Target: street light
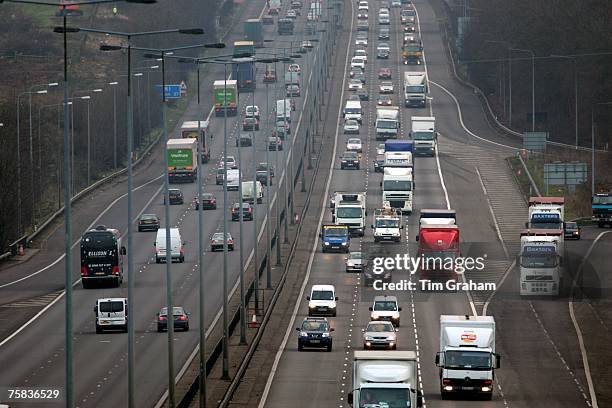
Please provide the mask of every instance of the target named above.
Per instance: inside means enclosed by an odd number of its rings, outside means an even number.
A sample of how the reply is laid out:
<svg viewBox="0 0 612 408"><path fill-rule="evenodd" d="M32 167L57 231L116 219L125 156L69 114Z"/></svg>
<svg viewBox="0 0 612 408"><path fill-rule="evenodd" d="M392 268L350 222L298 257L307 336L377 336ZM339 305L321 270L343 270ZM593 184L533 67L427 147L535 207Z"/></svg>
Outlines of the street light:
<svg viewBox="0 0 612 408"><path fill-rule="evenodd" d="M113 87L113 168L117 170L117 108L116 104L117 90L118 81L115 81L107 83Z"/></svg>
<svg viewBox="0 0 612 408"><path fill-rule="evenodd" d="M534 51L528 49L510 48L511 51L527 52L531 54L532 58L532 113L532 132L535 132L535 55Z"/></svg>
<svg viewBox="0 0 612 408"><path fill-rule="evenodd" d="M566 59L570 59L573 60L574 68L574 92L575 104L574 108L575 112L575 147L577 150L579 141L578 139L579 135L578 108L578 77L577 62L577 58L573 56L559 55L551 55L551 57Z"/></svg>
<svg viewBox="0 0 612 408"><path fill-rule="evenodd" d="M607 101L609 102L604 102L596 103L592 106L591 115L591 151L592 167L591 184L592 196L595 195L595 172L596 174L595 167L595 134L594 113L597 106L606 105L612 105L612 101Z"/></svg>
<svg viewBox="0 0 612 408"><path fill-rule="evenodd" d="M508 68L509 96L508 119L508 125L511 129L512 123L512 58L511 51L512 51L510 42L506 41L498 40L484 40L485 43L493 43L502 44L507 46L508 56Z"/></svg>

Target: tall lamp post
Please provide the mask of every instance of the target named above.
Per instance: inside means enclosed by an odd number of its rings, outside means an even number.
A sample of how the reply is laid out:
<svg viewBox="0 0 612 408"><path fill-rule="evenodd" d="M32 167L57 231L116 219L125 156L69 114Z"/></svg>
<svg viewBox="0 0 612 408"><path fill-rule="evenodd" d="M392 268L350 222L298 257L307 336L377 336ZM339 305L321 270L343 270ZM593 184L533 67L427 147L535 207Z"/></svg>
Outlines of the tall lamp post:
<svg viewBox="0 0 612 408"><path fill-rule="evenodd" d="M508 41L498 40L484 40L485 43L489 43L502 44L507 47L508 55L508 83L509 81L508 90L509 100L508 107L508 126L511 127L512 125L512 56L511 54L512 50L511 45Z"/></svg>
<svg viewBox="0 0 612 408"><path fill-rule="evenodd" d="M532 124L532 132L535 132L535 55L534 51L527 49L514 48L510 48L511 52L512 51L526 52L531 54L532 68Z"/></svg>
<svg viewBox="0 0 612 408"><path fill-rule="evenodd" d="M65 399L65 406L71 408L74 404L73 372L72 309L72 257L71 248L72 236L71 213L71 203L72 191L71 187L70 144L70 139L67 125L69 118L68 106L69 90L67 36L69 32L67 25L67 18L68 14L62 5L63 26L53 30L63 34L63 71L64 105L64 204L64 214L65 236L64 240L65 250L65 279L66 303L65 309L66 315L65 334L66 340L65 351L65 380L66 386ZM57 8L59 4L55 2L32 0L3 0L4 2L41 5ZM71 5L87 5L118 2L115 0L88 0L71 2ZM157 2L155 0L123 0L127 2L148 4Z"/></svg>
<svg viewBox="0 0 612 408"><path fill-rule="evenodd" d="M591 115L591 153L592 165L591 184L592 196L595 195L595 176L596 172L595 167L595 123L594 118L595 110L597 106L608 105L612 105L612 101L607 101L609 102L604 102L596 103L592 106Z"/></svg>
<svg viewBox="0 0 612 408"><path fill-rule="evenodd" d="M89 121L90 117L89 113L90 107L89 102L91 99L91 95L87 95L87 97L79 98L87 101L87 184L85 185L90 186L90 125ZM71 146L71 163L72 174L75 174L74 169L74 164L75 150L74 146L75 142L74 127L74 104L72 105L71 126L71 133L72 137ZM79 93L99 93L103 91L100 87L95 89L79 90L73 91L72 96L69 100L80 99L73 96ZM73 180L73 190L75 189L74 184L75 177Z"/></svg>
<svg viewBox="0 0 612 408"><path fill-rule="evenodd" d="M574 97L575 131L575 148L578 149L579 138L578 105L578 76L577 61L577 57L573 56L557 55L551 55L551 57L558 58L566 59L570 59L573 61L574 69Z"/></svg>

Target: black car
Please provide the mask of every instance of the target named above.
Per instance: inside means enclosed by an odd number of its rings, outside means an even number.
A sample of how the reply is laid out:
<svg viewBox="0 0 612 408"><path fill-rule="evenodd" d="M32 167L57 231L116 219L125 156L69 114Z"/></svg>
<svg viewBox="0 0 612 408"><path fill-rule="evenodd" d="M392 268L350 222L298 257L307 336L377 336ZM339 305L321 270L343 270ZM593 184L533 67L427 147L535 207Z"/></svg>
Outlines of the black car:
<svg viewBox="0 0 612 408"><path fill-rule="evenodd" d="M273 177L274 177L275 173L274 172L274 166L268 163L264 162L259 162L256 168L256 171L267 171L268 167L269 168L270 176Z"/></svg>
<svg viewBox="0 0 612 408"><path fill-rule="evenodd" d="M340 158L341 160L341 169L343 170L348 168L360 170L360 162L358 153L353 151L345 151Z"/></svg>
<svg viewBox="0 0 612 408"><path fill-rule="evenodd" d="M335 329L330 327L326 318L314 317L305 318L301 326L295 329L299 332L298 339L298 350L303 351L304 347L319 348L325 348L327 352L332 352L332 340L331 333Z"/></svg>
<svg viewBox="0 0 612 408"><path fill-rule="evenodd" d="M379 172L382 173L384 169L384 162L385 160L384 155L377 155L375 160L374 161L374 168L375 172Z"/></svg>
<svg viewBox="0 0 612 408"><path fill-rule="evenodd" d="M387 29L383 29L381 28L378 34L378 39L381 40L388 40L390 39L389 30Z"/></svg>
<svg viewBox="0 0 612 408"><path fill-rule="evenodd" d="M366 75L362 73L357 73L353 76L353 80L354 79L360 80L362 84L366 84Z"/></svg>
<svg viewBox="0 0 612 408"><path fill-rule="evenodd" d="M217 168L216 173L216 185L222 185L224 181L224 176L225 172L224 168L220 167L222 168Z"/></svg>
<svg viewBox="0 0 612 408"><path fill-rule="evenodd" d="M213 194L209 193L203 193L202 196L202 206L203 210L213 210L217 209L217 205L216 198ZM197 195L194 199L194 206L195 210L199 210L199 201Z"/></svg>
<svg viewBox="0 0 612 408"><path fill-rule="evenodd" d="M253 221L253 208L251 204L246 202L241 203L234 203L231 210L232 221L240 221L240 213L239 211L242 203L243 219L245 221Z"/></svg>
<svg viewBox="0 0 612 408"><path fill-rule="evenodd" d="M377 58L380 59L388 59L390 54L389 51L385 50L378 50L377 53Z"/></svg>
<svg viewBox="0 0 612 408"><path fill-rule="evenodd" d="M185 331L189 330L189 313L185 311L183 307L173 307L173 311L174 329L181 329ZM157 315L157 331L160 332L164 331L168 329L167 322L168 318L167 307L163 307Z"/></svg>
<svg viewBox="0 0 612 408"><path fill-rule="evenodd" d="M251 134L247 133L241 133L237 139L236 140L236 147L248 147L252 146L252 138Z"/></svg>
<svg viewBox="0 0 612 408"><path fill-rule="evenodd" d="M363 89L361 90L357 90L356 93L359 97L361 101L369 101L369 95L367 91L368 90Z"/></svg>
<svg viewBox="0 0 612 408"><path fill-rule="evenodd" d="M182 191L179 189L172 188L174 189L169 189L169 204L172 205L182 205L184 202L184 197ZM165 194L164 196L164 205L165 203Z"/></svg>
<svg viewBox="0 0 612 408"><path fill-rule="evenodd" d="M140 216L138 223L138 232L147 231L157 231L160 227L160 221L156 214L144 214Z"/></svg>
<svg viewBox="0 0 612 408"><path fill-rule="evenodd" d="M567 239L571 239L580 240L581 236L581 232L580 228L576 222L567 222L565 223L564 232L564 238Z"/></svg>
<svg viewBox="0 0 612 408"><path fill-rule="evenodd" d="M254 130L255 131L259 131L260 126L259 121L256 117L245 117L243 120L242 125L243 131L250 131Z"/></svg>

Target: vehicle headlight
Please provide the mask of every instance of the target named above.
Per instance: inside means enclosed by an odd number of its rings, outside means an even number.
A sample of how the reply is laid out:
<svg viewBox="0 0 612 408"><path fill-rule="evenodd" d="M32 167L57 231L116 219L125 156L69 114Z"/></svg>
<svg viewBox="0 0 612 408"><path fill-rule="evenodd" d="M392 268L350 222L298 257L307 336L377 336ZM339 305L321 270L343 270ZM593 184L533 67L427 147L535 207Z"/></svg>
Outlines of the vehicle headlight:
<svg viewBox="0 0 612 408"><path fill-rule="evenodd" d="M322 337L327 338L325 337L330 337L330 334L328 333L322 333Z"/></svg>
<svg viewBox="0 0 612 408"><path fill-rule="evenodd" d="M378 313L372 313L371 316L372 319L375 320L379 319L379 317L380 317Z"/></svg>
<svg viewBox="0 0 612 408"><path fill-rule="evenodd" d="M400 314L396 312L396 314L395 312L392 316L393 319L398 319L400 318Z"/></svg>
<svg viewBox="0 0 612 408"><path fill-rule="evenodd" d="M314 309L316 306L312 304L309 304L309 309Z"/></svg>
<svg viewBox="0 0 612 408"><path fill-rule="evenodd" d="M365 340L368 341L372 341L373 339L373 337L371 336L365 336Z"/></svg>
<svg viewBox="0 0 612 408"><path fill-rule="evenodd" d="M349 244L347 242L343 242L342 245L343 246L345 246Z"/></svg>
<svg viewBox="0 0 612 408"><path fill-rule="evenodd" d="M331 244L328 242L324 242L325 243L323 244L327 246Z"/></svg>
<svg viewBox="0 0 612 408"><path fill-rule="evenodd" d="M394 346L395 344L395 342L394 341L390 341L389 344L389 346Z"/></svg>
<svg viewBox="0 0 612 408"><path fill-rule="evenodd" d="M307 337L308 335L308 333L303 331L301 331L300 334L301 337Z"/></svg>

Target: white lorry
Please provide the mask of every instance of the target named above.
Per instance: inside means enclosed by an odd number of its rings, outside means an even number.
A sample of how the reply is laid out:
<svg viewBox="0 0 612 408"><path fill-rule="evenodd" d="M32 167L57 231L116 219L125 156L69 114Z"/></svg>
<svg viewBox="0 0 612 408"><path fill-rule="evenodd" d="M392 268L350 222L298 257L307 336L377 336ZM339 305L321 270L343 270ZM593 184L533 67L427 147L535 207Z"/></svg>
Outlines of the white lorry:
<svg viewBox="0 0 612 408"><path fill-rule="evenodd" d="M354 408L411 407L422 407L422 393L419 386L416 351L354 351L353 364L353 376L352 392L348 393L347 398L348 404Z"/></svg>
<svg viewBox="0 0 612 408"><path fill-rule="evenodd" d="M280 121L290 123L291 121L291 102L287 99L276 100L276 121L278 122Z"/></svg>
<svg viewBox="0 0 612 408"><path fill-rule="evenodd" d="M435 127L435 117L425 117L413 116L411 118L412 126L410 135L414 142L413 153L416 155L435 156L435 152L437 145L437 138L438 134Z"/></svg>
<svg viewBox="0 0 612 408"><path fill-rule="evenodd" d="M393 151L389 152L385 152L384 157L383 168L389 168L393 167L398 168L398 167L405 168L414 168L413 157L411 152L402 152Z"/></svg>
<svg viewBox="0 0 612 408"><path fill-rule="evenodd" d="M348 119L352 119L357 120L358 124L362 124L362 109L361 102L359 101L348 100L343 111L344 118L348 120Z"/></svg>
<svg viewBox="0 0 612 408"><path fill-rule="evenodd" d="M398 209L402 212L411 213L413 208L413 193L414 185L412 168L400 167L385 167L384 169L382 185L383 207L386 208Z"/></svg>
<svg viewBox="0 0 612 408"><path fill-rule="evenodd" d="M387 107L381 107L377 108L375 125L376 137L377 140L385 140L389 138L398 138L400 126L399 111L399 106L389 106Z"/></svg>
<svg viewBox="0 0 612 408"><path fill-rule="evenodd" d="M426 108L427 83L426 72L404 72L403 93L404 91L404 103L405 107L419 107Z"/></svg>
<svg viewBox="0 0 612 408"><path fill-rule="evenodd" d="M520 296L527 296L542 295L547 296L558 296L562 285L563 272L562 263L564 247L563 236L563 230L543 229L529 229L521 232L521 246L519 258L520 272Z"/></svg>
<svg viewBox="0 0 612 408"><path fill-rule="evenodd" d="M529 207L528 211L529 219L526 227L532 229L549 229L556 230L563 229L564 215L564 197L529 197Z"/></svg>
<svg viewBox="0 0 612 408"><path fill-rule="evenodd" d="M371 226L373 230L374 238L374 242L387 241L401 242L401 231L404 227L402 221L401 211L397 209L384 208L382 209L376 209L373 216L373 222Z"/></svg>
<svg viewBox="0 0 612 408"><path fill-rule="evenodd" d="M366 192L360 192L358 193L338 193L334 199L335 205L333 213L333 222L337 225L346 225L348 228L351 235L364 236L366 224L367 209L366 208Z"/></svg>
<svg viewBox="0 0 612 408"><path fill-rule="evenodd" d="M494 370L500 367L500 356L495 353L495 321L492 316L446 315L440 315L440 351L436 354L435 363L439 367L440 389L443 400L451 394L467 392L476 394L490 400L493 392Z"/></svg>

